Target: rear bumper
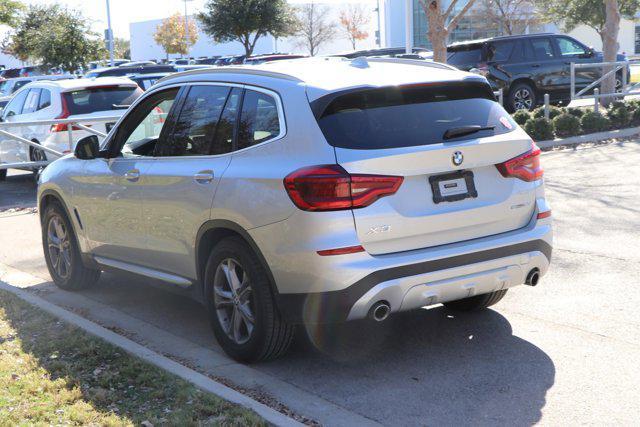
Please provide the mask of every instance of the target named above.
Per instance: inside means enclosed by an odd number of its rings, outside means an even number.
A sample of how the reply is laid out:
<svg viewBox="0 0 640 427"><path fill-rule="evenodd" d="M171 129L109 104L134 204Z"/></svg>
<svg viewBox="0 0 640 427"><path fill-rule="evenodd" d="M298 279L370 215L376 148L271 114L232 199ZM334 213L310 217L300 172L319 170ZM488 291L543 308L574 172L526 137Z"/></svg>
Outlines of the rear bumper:
<svg viewBox="0 0 640 427"><path fill-rule="evenodd" d="M293 323L330 323L364 318L372 306L379 301L386 301L391 306L391 312L398 312L500 290L523 284L527 275L532 269L537 268L542 276L547 272L552 254L552 235L551 218L541 220L534 220L523 229L481 239L417 251L381 256L368 256L369 273L342 289L320 292L296 293L279 293L277 298L280 311L286 320ZM337 269L345 266L336 265Z"/></svg>

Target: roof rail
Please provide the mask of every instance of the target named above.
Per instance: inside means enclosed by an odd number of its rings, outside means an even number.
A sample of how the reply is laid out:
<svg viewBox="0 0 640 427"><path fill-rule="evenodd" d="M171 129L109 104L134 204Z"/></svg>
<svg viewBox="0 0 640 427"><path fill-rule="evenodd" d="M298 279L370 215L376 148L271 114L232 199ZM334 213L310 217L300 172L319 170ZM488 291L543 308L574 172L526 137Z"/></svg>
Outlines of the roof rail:
<svg viewBox="0 0 640 427"><path fill-rule="evenodd" d="M263 69L256 66L224 66L226 67L212 68L204 68L180 72L168 75L159 80L156 84L161 83L181 77L186 76L201 75L216 74L235 73L253 75L287 80L297 82L302 82L302 80L288 74Z"/></svg>
<svg viewBox="0 0 640 427"><path fill-rule="evenodd" d="M459 71L458 69L450 65L432 61L422 60L403 58L389 58L367 57L359 57L353 59L364 59L368 62L389 63L396 63L410 65L416 65L431 68L435 68L451 70Z"/></svg>

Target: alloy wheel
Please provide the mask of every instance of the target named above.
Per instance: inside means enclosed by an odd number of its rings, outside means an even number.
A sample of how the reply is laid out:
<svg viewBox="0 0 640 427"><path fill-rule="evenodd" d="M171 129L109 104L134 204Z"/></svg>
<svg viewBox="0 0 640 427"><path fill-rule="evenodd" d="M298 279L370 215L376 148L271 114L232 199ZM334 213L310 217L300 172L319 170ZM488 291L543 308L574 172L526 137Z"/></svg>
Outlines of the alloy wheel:
<svg viewBox="0 0 640 427"><path fill-rule="evenodd" d="M254 305L250 278L238 260L231 258L227 258L220 262L215 273L213 287L214 304L218 320L225 334L235 343L240 345L246 343L251 337L255 327Z"/></svg>
<svg viewBox="0 0 640 427"><path fill-rule="evenodd" d="M533 104L533 98L531 93L529 89L525 88L519 88L514 94L514 102L513 102L515 110L525 109L530 110Z"/></svg>
<svg viewBox="0 0 640 427"><path fill-rule="evenodd" d="M49 257L53 269L61 279L67 279L71 271L71 246L68 232L60 216L55 215L50 218L47 230L47 238Z"/></svg>

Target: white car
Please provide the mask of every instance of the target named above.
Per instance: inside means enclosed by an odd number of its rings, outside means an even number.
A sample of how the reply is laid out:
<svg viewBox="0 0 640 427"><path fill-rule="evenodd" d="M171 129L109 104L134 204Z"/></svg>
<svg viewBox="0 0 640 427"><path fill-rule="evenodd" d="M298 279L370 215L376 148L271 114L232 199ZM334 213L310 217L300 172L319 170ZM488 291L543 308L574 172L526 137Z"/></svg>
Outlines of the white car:
<svg viewBox="0 0 640 427"><path fill-rule="evenodd" d="M126 78L104 77L105 78L52 81L41 81L32 83L20 89L8 103L0 117L1 123L15 123L62 119L83 119L82 124L107 134L118 117L122 115L128 106L143 93L136 83ZM76 141L92 133L73 126L70 132L67 124L15 126L1 125L1 129L64 154L73 152ZM0 135L0 163L14 163L38 161L50 161L60 157L48 152L35 148L10 137ZM114 117L113 122L96 121L90 120L97 117ZM0 170L0 180L6 175L6 170Z"/></svg>

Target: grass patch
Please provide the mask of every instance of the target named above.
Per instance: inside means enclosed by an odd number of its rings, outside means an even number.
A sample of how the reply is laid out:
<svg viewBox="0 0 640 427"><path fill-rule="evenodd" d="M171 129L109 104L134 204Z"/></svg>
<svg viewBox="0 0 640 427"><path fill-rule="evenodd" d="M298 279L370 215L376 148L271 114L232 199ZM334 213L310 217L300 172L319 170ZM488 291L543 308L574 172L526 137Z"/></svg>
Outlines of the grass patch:
<svg viewBox="0 0 640 427"><path fill-rule="evenodd" d="M96 425L107 426L140 425L144 420L156 425L227 425L231 426L266 425L264 421L255 413L200 390L183 380L127 354L115 347L28 304L9 292L0 291L0 426L29 425Z"/></svg>

